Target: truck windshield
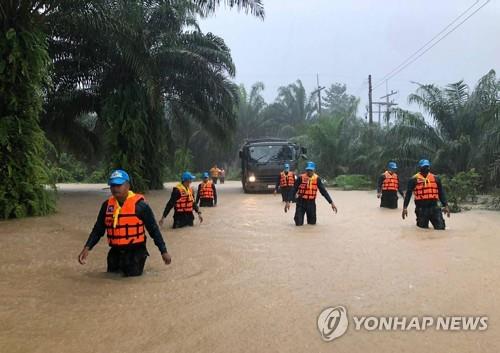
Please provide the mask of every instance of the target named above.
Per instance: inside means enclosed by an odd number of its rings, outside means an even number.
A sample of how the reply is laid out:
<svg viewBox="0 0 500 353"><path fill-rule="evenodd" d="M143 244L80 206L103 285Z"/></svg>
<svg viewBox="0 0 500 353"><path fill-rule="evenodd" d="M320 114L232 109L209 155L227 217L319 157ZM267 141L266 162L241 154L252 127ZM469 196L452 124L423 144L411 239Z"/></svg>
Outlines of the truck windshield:
<svg viewBox="0 0 500 353"><path fill-rule="evenodd" d="M253 146L249 148L249 153L251 161L263 163L275 161L286 161L294 159L294 149L287 145L267 145L262 146Z"/></svg>

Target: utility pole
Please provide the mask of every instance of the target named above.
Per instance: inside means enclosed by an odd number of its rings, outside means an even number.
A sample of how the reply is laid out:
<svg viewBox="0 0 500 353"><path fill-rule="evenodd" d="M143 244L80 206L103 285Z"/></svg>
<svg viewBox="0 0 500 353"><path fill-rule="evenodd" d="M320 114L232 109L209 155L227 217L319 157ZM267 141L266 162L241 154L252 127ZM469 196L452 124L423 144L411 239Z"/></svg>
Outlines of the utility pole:
<svg viewBox="0 0 500 353"><path fill-rule="evenodd" d="M322 112L321 101L321 91L326 88L319 85L319 74L317 74L317 89L311 93L314 94L318 93L318 112L319 116L320 116Z"/></svg>
<svg viewBox="0 0 500 353"><path fill-rule="evenodd" d="M369 125L371 125L373 124L373 120L372 101L372 79L370 74L368 77L368 82L369 88L368 92L369 106Z"/></svg>
<svg viewBox="0 0 500 353"><path fill-rule="evenodd" d="M396 105L398 105L392 102L389 102L389 97L394 95L398 93L399 92L391 90L391 93L389 93L384 96L380 97L380 99L386 99L386 122L387 126L389 124L390 116L390 110L391 106Z"/></svg>

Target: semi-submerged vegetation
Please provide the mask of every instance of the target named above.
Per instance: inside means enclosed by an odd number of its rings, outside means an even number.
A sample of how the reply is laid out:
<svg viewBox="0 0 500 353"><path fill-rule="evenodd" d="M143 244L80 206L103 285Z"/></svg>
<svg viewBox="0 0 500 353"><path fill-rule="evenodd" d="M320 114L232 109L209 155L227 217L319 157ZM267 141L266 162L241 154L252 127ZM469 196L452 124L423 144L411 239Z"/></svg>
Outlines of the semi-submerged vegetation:
<svg viewBox="0 0 500 353"><path fill-rule="evenodd" d="M415 173L416 162L422 158L430 159L436 172L443 176L451 200L458 211L461 203L473 201L477 194L487 192L495 194L500 178L500 83L494 71L487 72L472 88L460 81L441 87L431 84L417 84L408 99L413 111L396 109L380 123L369 124L360 114L359 98L349 94L345 84L334 83L325 91L319 108L316 94L307 93L300 80L281 86L274 101L267 103L263 97L264 85L258 81L251 87L237 86L233 81L236 70L230 51L222 38L200 31L199 20L215 11L221 3L242 9L260 18L264 17L262 2L258 0L80 1L63 1L9 1L0 3L2 30L0 36L0 217L7 218L46 214L55 209L51 186L57 182L104 182L111 168L122 167L130 172L134 189L140 191L162 188L164 181L174 178L183 170L205 171L214 163L228 165L228 177L238 177L238 150L244 139L268 136L288 138L308 148L307 157L317 163L321 176L344 189L370 188L389 160L398 162L403 180ZM495 197L491 205L500 204Z"/></svg>

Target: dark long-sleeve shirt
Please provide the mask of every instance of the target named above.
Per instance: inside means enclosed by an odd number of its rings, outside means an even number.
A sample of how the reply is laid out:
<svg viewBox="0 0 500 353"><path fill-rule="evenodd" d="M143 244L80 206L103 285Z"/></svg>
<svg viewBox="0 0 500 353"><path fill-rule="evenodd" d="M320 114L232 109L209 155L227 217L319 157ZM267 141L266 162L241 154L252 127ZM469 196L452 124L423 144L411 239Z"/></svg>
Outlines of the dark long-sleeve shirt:
<svg viewBox="0 0 500 353"><path fill-rule="evenodd" d="M381 193L382 191L382 187L383 183L385 180L385 174L381 174L378 179L377 182L377 193ZM399 188L398 186L398 192L404 197L403 191L403 187L400 179L398 174L398 176L397 176Z"/></svg>
<svg viewBox="0 0 500 353"><path fill-rule="evenodd" d="M135 212L138 218L143 221L147 231L162 254L167 252L167 248L156 221L152 210L148 204L143 200L139 200L135 206ZM85 245L92 249L99 241L106 231L105 220L107 204L106 200L101 207L95 224Z"/></svg>
<svg viewBox="0 0 500 353"><path fill-rule="evenodd" d="M172 208L174 208L175 204L180 197L181 197L181 193L177 187L174 187L172 191L171 196L165 207L163 214L163 218L164 218L168 215ZM193 202L193 209L197 212L199 212L199 208L195 202Z"/></svg>
<svg viewBox="0 0 500 353"><path fill-rule="evenodd" d="M329 194L324 185L321 179L318 175L317 182L318 189L322 196L326 199L329 204L333 203L332 199ZM302 177L300 176L299 175L295 182L294 189L294 195L296 195L298 191L299 187L302 182Z"/></svg>
<svg viewBox="0 0 500 353"><path fill-rule="evenodd" d="M199 203L201 191L202 184L201 182L198 186L196 200L196 204L198 204ZM217 204L217 195L216 188L214 183L212 183L212 187L214 198L214 204Z"/></svg>
<svg viewBox="0 0 500 353"><path fill-rule="evenodd" d="M414 190L417 184L417 179L415 175L408 181L407 190L404 201L403 208L407 208L411 199ZM445 194L440 178L437 176L435 176L436 182L438 189L439 200L443 206L447 206L447 202ZM433 200L415 200L415 205L419 207L431 207L437 205L437 201Z"/></svg>

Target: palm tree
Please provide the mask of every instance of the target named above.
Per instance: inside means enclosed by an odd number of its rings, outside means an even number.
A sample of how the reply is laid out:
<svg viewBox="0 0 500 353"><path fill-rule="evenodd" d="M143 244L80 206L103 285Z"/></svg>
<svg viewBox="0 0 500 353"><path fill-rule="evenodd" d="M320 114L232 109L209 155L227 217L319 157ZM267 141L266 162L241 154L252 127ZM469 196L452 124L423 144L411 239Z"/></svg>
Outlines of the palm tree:
<svg viewBox="0 0 500 353"><path fill-rule="evenodd" d="M494 71L490 73L481 79L475 90L471 94L469 87L462 81L448 85L444 88L440 88L434 85L426 85L418 84L418 90L409 96L409 103L417 103L432 120L428 122L423 115L401 111L397 111L397 119L392 131L397 150L400 158L410 163L423 157L432 158L437 169L445 173L454 174L474 168L484 171L484 166L478 162L484 157L484 149L488 149L490 161L498 149L489 143L496 134L492 129L499 122L494 118L498 111L498 102L495 101L498 90L498 84L494 76ZM484 131L489 131L487 139ZM484 128L489 125L489 129Z"/></svg>
<svg viewBox="0 0 500 353"><path fill-rule="evenodd" d="M179 117L189 117L212 135L226 140L235 127L234 105L237 100L237 88L230 80L235 71L229 50L222 39L211 34L202 34L196 22L196 16L212 10L209 5L217 2L176 1L140 2L131 1L122 3L109 2L109 16L115 19L115 28L91 35L70 31L65 35L54 35L53 46L57 52L55 66L61 69L57 87L61 90L67 87L64 83L69 82L69 95L75 98L88 97L94 107L76 104L83 112L91 107L97 112L105 129L115 131L107 135L109 167L122 167L131 170L137 189L162 188L162 172L166 158L167 142L164 136L171 136L165 116L165 109ZM257 6L258 2L251 2L245 6ZM67 96L65 92L56 92L58 96ZM78 71L83 66L84 72Z"/></svg>
<svg viewBox="0 0 500 353"><path fill-rule="evenodd" d="M299 131L304 130L306 122L312 120L316 115L316 104L313 96L307 97L306 91L300 79L296 81L297 82L278 88L278 96L275 103L270 107L270 111L280 126L278 133L280 136L287 137L300 134Z"/></svg>
<svg viewBox="0 0 500 353"><path fill-rule="evenodd" d="M262 96L262 92L264 89L264 84L261 82L256 82L251 88L250 93L248 93L243 85L240 86L238 113L238 127L236 140L239 144L245 139L265 136L272 126L273 122L267 119L264 113L267 107L267 104Z"/></svg>

